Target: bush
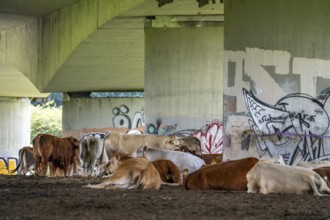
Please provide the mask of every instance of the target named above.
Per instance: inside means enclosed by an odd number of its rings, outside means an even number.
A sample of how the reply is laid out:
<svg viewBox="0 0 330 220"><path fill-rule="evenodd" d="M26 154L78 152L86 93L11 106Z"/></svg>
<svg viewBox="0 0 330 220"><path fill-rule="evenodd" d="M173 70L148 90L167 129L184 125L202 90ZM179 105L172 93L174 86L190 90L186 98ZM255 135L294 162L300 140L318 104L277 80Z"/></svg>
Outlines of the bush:
<svg viewBox="0 0 330 220"><path fill-rule="evenodd" d="M49 102L48 102L43 105L39 105L35 106L31 105L31 142L36 135L40 133L44 133L53 135L57 136L61 136L62 130L62 107L58 107L55 105L53 100Z"/></svg>

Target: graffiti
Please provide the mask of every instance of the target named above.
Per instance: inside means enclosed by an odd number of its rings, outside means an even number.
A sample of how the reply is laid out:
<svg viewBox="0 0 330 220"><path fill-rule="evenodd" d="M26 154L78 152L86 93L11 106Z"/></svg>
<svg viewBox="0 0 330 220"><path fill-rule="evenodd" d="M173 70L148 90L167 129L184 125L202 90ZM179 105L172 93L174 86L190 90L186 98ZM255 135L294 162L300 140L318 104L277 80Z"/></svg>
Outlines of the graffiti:
<svg viewBox="0 0 330 220"><path fill-rule="evenodd" d="M321 101L308 95L300 93L296 93L285 96L278 101L273 105L266 104L258 99L250 92L243 88L243 94L247 108L251 118L249 121L250 126L253 131L257 141L258 154L261 157L267 153L271 157L281 154L287 164L292 165L295 161L300 159L306 161L318 159L330 160L330 151L324 148L324 141L330 137L326 135L328 131L330 122L328 113L325 107L327 102L327 98Z"/></svg>
<svg viewBox="0 0 330 220"><path fill-rule="evenodd" d="M201 146L201 150L203 154L222 154L223 150L223 124L217 120L215 120L208 124L193 134L192 135L193 137L197 137L200 141Z"/></svg>
<svg viewBox="0 0 330 220"><path fill-rule="evenodd" d="M11 173L10 172L10 171L15 169L16 168L18 163L18 159L14 157L9 157L6 159L2 157L0 157L0 175L17 175L17 172Z"/></svg>
<svg viewBox="0 0 330 220"><path fill-rule="evenodd" d="M292 57L290 53L286 51L270 50L266 50L255 48L246 48L246 51L225 51L224 62L224 93L229 96L225 102L230 102L229 97L241 97L241 90L236 88L248 88L262 100L266 100L270 103L275 103L281 97L297 92L311 95L312 97L316 97L319 92L320 86L327 86L330 81L329 68L330 70L330 60L312 59L297 57ZM236 105L237 112L245 111L245 106L244 102L237 102ZM272 93L271 97L266 91L271 87Z"/></svg>
<svg viewBox="0 0 330 220"><path fill-rule="evenodd" d="M129 108L125 105L121 105L121 106L113 108L112 112L114 116L113 119L113 127L118 128L125 128L132 129L140 127L142 127L145 125L144 120L144 113L140 112L135 112L133 118L132 118L128 115L129 111Z"/></svg>

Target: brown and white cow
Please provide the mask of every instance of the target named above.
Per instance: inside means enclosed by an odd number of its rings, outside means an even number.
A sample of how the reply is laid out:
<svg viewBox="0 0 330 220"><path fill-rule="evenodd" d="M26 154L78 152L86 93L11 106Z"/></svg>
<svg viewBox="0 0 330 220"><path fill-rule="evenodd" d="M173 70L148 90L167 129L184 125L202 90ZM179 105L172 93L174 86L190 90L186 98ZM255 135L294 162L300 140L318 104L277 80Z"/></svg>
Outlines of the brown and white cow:
<svg viewBox="0 0 330 220"><path fill-rule="evenodd" d="M70 169L76 170L78 160L79 144L79 140L72 137L68 137L62 138L58 137L48 134L38 134L33 140L33 150L36 161L35 167L38 174L44 176L46 175L48 164L50 171L50 176L54 176L57 168L63 170L64 176L70 175Z"/></svg>
<svg viewBox="0 0 330 220"><path fill-rule="evenodd" d="M87 185L83 187L101 189L99 188L114 189L135 189L139 188L148 189L159 189L161 185L161 179L159 174L157 170L151 162L146 159L142 158L130 158L122 160L120 154L116 154L115 156L110 159L107 169L111 175L103 182L99 184L93 185Z"/></svg>
<svg viewBox="0 0 330 220"><path fill-rule="evenodd" d="M224 162L218 164L210 165L204 167L200 169L195 172L188 175L184 183L185 188L189 190L230 190L243 191L247 190L247 182L246 175L259 160L259 159L252 157L246 158Z"/></svg>
<svg viewBox="0 0 330 220"><path fill-rule="evenodd" d="M26 175L28 172L33 173L34 173L34 169L35 161L33 154L33 147L27 146L20 148L18 155L19 155L19 163L15 169L9 172L13 173L17 171L21 175Z"/></svg>
<svg viewBox="0 0 330 220"><path fill-rule="evenodd" d="M294 193L299 195L301 194L312 193L315 195L326 195L322 193L330 194L330 189L324 179L318 174L312 170L306 168L294 166L290 166L277 164L273 164L268 162L260 161L247 173L246 177L248 182L248 193L260 193L264 194L275 193Z"/></svg>
<svg viewBox="0 0 330 220"><path fill-rule="evenodd" d="M177 144L178 146L179 142L175 136L166 136L150 134L144 135L130 135L124 134L117 132L110 132L104 139L104 144L105 150L109 159L117 153L123 153L130 154L134 152L138 148L141 146L148 146L153 148L157 148L173 150L178 149Z"/></svg>

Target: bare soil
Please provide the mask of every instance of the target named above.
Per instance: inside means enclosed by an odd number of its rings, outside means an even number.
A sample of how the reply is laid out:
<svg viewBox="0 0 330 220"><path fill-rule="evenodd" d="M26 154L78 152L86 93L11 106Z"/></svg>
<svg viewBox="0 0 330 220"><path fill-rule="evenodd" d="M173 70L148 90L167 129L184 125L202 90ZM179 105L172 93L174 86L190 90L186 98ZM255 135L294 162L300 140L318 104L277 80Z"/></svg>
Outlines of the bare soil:
<svg viewBox="0 0 330 220"><path fill-rule="evenodd" d="M183 186L162 186L160 190L111 190L82 188L83 185L100 183L104 180L100 178L72 177L48 177L26 176L8 176L0 175L0 219L70 219L74 220L95 219L109 219L138 220L159 219L170 220L181 219L185 220L222 219L330 219L330 197L322 197L311 195L275 194L265 195L242 192L206 190L195 191L185 190Z"/></svg>

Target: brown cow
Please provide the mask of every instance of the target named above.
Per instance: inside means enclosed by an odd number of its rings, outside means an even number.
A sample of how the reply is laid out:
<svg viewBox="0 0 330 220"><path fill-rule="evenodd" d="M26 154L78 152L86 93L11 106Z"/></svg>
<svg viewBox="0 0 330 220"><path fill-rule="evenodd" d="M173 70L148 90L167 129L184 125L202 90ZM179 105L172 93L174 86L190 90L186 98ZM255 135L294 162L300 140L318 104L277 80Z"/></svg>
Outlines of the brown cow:
<svg viewBox="0 0 330 220"><path fill-rule="evenodd" d="M250 169L260 160L253 157L251 157L241 159L229 161L217 164L204 167L188 175L184 183L186 189L205 190L209 189L220 190L232 190L243 191L247 190L247 182L246 175Z"/></svg>
<svg viewBox="0 0 330 220"><path fill-rule="evenodd" d="M164 159L160 159L160 160L153 161L152 163L155 167L159 173L162 181L162 184L173 185L180 185L183 183L183 179L182 174L179 169L172 161Z"/></svg>
<svg viewBox="0 0 330 220"><path fill-rule="evenodd" d="M25 146L20 149L18 154L19 156L19 163L15 169L9 172L12 173L18 171L20 175L26 175L29 171L31 172L34 168L35 160L33 154L33 148L29 146Z"/></svg>
<svg viewBox="0 0 330 220"><path fill-rule="evenodd" d="M72 165L74 170L77 165L77 161L78 155L77 155L79 147L79 140L72 137L68 137L62 138L47 134L38 134L33 140L33 150L36 161L35 167L38 174L44 176L46 175L47 169L48 164L50 171L50 176L54 176L57 168L62 169L64 173L64 176L68 176Z"/></svg>
<svg viewBox="0 0 330 220"><path fill-rule="evenodd" d="M144 158L130 158L122 160L120 158L120 154L116 154L115 156L110 159L109 164L107 171L112 174L108 179L103 182L99 184L93 185L87 185L83 187L102 189L100 188L112 189L136 189L140 187L144 189L159 189L161 184L160 176L158 172L151 162Z"/></svg>
<svg viewBox="0 0 330 220"><path fill-rule="evenodd" d="M205 161L205 164L214 164L221 163L222 161L222 154L200 154L202 155L198 155Z"/></svg>

